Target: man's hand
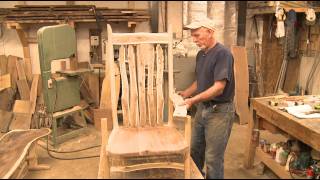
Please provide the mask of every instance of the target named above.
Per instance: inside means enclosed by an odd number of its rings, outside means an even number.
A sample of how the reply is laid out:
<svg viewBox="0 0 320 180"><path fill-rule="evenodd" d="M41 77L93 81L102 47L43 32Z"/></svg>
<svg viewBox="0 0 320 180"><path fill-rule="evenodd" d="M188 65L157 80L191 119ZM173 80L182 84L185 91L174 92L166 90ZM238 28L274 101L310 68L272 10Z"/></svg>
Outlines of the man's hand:
<svg viewBox="0 0 320 180"><path fill-rule="evenodd" d="M183 103L180 105L186 105L186 109L189 109L194 103L194 99L192 98L189 98L185 99Z"/></svg>
<svg viewBox="0 0 320 180"><path fill-rule="evenodd" d="M187 98L186 93L185 91L179 91L176 93L184 98L184 99Z"/></svg>

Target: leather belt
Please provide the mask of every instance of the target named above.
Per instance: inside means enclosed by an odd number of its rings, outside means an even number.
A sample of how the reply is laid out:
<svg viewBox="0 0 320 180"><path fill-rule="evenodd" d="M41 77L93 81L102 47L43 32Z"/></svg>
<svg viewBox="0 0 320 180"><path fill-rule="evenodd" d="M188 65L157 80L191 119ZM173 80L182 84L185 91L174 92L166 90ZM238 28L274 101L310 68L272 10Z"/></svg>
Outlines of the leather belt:
<svg viewBox="0 0 320 180"><path fill-rule="evenodd" d="M205 101L207 102L202 102L203 104L206 108L211 107L215 105L224 104L233 102L231 101L221 102L213 101Z"/></svg>

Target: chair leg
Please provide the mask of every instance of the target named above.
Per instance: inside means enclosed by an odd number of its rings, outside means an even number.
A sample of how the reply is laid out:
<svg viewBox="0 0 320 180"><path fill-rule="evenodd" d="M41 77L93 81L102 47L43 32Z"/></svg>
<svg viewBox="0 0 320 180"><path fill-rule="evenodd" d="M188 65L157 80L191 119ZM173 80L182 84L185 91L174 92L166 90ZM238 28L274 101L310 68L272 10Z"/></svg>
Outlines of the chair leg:
<svg viewBox="0 0 320 180"><path fill-rule="evenodd" d="M107 179L110 179L110 170L109 157L107 152L106 154L106 158L105 169L106 167L105 176L103 176Z"/></svg>
<svg viewBox="0 0 320 180"><path fill-rule="evenodd" d="M108 178L110 177L110 173L109 158L108 154L105 149L107 144L108 139L107 124L107 120L106 118L102 118L101 121L101 141L100 158L99 169L98 174L98 178L101 179Z"/></svg>
<svg viewBox="0 0 320 180"><path fill-rule="evenodd" d="M185 179L190 179L191 177L190 161L191 160L190 151L188 150L185 155L184 168L184 173Z"/></svg>

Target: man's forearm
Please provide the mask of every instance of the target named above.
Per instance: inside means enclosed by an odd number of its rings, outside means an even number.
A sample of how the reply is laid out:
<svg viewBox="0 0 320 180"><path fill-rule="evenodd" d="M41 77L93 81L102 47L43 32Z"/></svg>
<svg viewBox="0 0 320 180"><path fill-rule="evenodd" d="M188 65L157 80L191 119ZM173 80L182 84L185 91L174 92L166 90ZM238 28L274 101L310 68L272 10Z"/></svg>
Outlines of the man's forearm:
<svg viewBox="0 0 320 180"><path fill-rule="evenodd" d="M209 88L205 91L197 95L192 98L193 104L194 104L205 101L209 100L213 98L222 94L225 86L225 82L217 82L219 83L215 83L212 87Z"/></svg>

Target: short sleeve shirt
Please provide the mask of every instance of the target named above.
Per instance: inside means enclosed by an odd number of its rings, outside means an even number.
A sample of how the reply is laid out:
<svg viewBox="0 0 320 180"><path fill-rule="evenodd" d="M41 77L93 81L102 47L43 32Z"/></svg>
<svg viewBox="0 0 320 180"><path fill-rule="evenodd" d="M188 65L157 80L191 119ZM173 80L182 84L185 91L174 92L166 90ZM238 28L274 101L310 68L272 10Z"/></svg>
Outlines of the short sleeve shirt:
<svg viewBox="0 0 320 180"><path fill-rule="evenodd" d="M213 98L212 100L218 103L229 102L233 101L235 90L234 72L233 68L234 64L234 60L232 55L230 51L220 43L215 43L217 44L206 53L203 50L199 51L196 57L196 68L197 90L197 94L202 92L213 86L214 82L221 80L226 80L226 85L222 94Z"/></svg>

